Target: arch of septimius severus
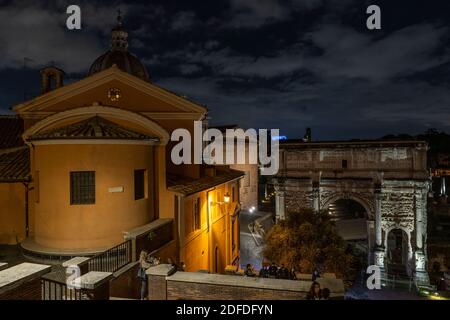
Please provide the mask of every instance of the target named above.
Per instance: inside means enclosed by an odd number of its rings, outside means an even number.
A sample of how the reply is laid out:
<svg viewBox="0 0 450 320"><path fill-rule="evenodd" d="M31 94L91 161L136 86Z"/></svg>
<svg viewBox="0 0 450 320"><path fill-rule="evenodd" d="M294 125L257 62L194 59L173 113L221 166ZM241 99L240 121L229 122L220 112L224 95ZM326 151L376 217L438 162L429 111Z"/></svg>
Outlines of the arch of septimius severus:
<svg viewBox="0 0 450 320"><path fill-rule="evenodd" d="M405 258L403 262L406 272L420 283L429 283L426 269L427 209L427 200L430 183L430 179L426 164L427 146L425 142L415 141L371 141L327 142L305 142L288 140L280 144L280 171L272 179L276 194L276 219L283 219L288 212L294 212L303 207L319 210L327 210L329 205L340 199L350 199L356 201L366 210L368 258L370 262L386 270L390 254L388 240L389 234L403 234Z"/></svg>

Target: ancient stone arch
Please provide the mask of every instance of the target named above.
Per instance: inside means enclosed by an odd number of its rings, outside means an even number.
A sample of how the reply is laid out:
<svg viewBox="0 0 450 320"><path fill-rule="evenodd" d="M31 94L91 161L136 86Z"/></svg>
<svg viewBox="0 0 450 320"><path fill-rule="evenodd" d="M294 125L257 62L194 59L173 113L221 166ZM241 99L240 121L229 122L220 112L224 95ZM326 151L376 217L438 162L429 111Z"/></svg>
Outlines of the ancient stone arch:
<svg viewBox="0 0 450 320"><path fill-rule="evenodd" d="M328 197L321 197L320 201L321 205L321 208L326 208L330 204L342 199L347 199L355 201L362 205L366 211L367 216L368 220L373 220L375 212L375 205L374 198L373 194L369 193L344 192L336 191L338 192L330 193Z"/></svg>
<svg viewBox="0 0 450 320"><path fill-rule="evenodd" d="M369 261L384 270L387 266L387 236L392 229L401 229L406 233L408 241L408 260L405 266L409 275L414 276L420 283L427 283L426 261L427 199L429 187L429 175L426 168L426 144L421 142L359 142L307 143L288 143L280 145L280 172L271 179L276 195L275 207L277 219L284 219L287 213L294 213L303 207L318 210L327 209L329 204L341 199L351 199L361 204L366 210L368 220L374 228L371 235L368 231L369 243Z"/></svg>

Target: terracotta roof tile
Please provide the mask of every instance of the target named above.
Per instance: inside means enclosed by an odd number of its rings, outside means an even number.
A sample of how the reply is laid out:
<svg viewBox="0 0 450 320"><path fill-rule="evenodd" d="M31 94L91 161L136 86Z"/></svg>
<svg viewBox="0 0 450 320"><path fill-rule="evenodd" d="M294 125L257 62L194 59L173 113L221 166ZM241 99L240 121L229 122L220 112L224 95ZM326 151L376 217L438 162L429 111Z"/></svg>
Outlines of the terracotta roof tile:
<svg viewBox="0 0 450 320"><path fill-rule="evenodd" d="M17 148L0 151L0 182L11 182L30 181L30 163L29 148L25 146Z"/></svg>
<svg viewBox="0 0 450 320"><path fill-rule="evenodd" d="M227 170L217 170L216 175L212 177L208 176L202 177L198 179L195 179L171 175L168 176L168 190L178 193L180 193L186 196L205 190L236 179L241 177L245 175L245 172L229 169Z"/></svg>
<svg viewBox="0 0 450 320"><path fill-rule="evenodd" d="M24 130L23 120L17 116L0 115L0 149L12 148L22 146L24 143L22 137Z"/></svg>

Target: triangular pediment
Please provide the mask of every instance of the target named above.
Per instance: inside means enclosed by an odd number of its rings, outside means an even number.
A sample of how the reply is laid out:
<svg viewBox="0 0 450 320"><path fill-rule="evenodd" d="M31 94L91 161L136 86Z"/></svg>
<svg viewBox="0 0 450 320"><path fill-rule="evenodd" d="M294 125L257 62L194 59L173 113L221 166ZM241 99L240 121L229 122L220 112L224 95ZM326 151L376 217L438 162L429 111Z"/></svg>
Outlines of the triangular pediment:
<svg viewBox="0 0 450 320"><path fill-rule="evenodd" d="M152 83L144 81L113 66L113 67L57 89L15 106L13 110L19 114L28 115L50 114L90 105L97 103L102 105L125 109L129 111L143 113L170 113L203 114L207 112L206 108L181 96L160 87ZM114 89L119 89L119 97L115 102L108 93Z"/></svg>

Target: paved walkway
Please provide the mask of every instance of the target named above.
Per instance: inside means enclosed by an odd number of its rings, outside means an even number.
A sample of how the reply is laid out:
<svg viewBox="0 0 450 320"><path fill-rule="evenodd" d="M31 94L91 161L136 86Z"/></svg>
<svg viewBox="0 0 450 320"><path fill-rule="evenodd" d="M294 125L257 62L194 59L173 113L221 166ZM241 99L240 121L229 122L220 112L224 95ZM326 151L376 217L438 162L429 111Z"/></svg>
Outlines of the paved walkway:
<svg viewBox="0 0 450 320"><path fill-rule="evenodd" d="M264 243L264 239L258 234L253 232L253 228L251 226L254 221L263 217L267 215L267 212L255 211L252 213L246 210L242 210L240 214L240 254L241 252L240 261L240 266L245 267L247 263L251 263L256 269L261 269L263 256L262 253Z"/></svg>
<svg viewBox="0 0 450 320"><path fill-rule="evenodd" d="M353 286L346 290L345 299L356 300L428 300L428 298L423 296L418 295L413 289L410 293L408 289L400 289L402 288L395 289L383 287L381 290L369 290L361 281L361 275L354 282Z"/></svg>

